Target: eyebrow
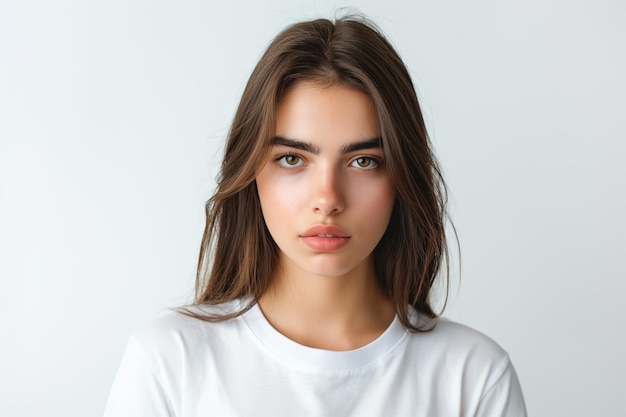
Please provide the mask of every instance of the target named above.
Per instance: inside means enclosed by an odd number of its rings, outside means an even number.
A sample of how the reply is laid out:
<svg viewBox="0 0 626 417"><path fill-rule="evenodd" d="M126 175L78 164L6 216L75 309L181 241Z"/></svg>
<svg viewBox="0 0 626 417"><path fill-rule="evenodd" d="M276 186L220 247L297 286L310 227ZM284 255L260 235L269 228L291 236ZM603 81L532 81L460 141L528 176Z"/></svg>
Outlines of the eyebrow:
<svg viewBox="0 0 626 417"><path fill-rule="evenodd" d="M320 153L320 148L316 145L298 140L285 138L278 136L271 139L271 143L275 146L284 146L308 152L317 155ZM342 154L368 149L378 149L382 148L382 137L377 137L365 140L342 145L339 151Z"/></svg>

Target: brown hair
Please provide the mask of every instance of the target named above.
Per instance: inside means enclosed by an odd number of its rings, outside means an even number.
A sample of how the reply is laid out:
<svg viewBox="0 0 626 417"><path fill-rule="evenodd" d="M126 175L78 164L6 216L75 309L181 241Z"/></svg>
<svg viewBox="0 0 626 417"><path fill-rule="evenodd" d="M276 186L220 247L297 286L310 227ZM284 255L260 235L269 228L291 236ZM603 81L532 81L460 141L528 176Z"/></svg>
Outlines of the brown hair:
<svg viewBox="0 0 626 417"><path fill-rule="evenodd" d="M218 304L241 298L248 298L251 302L242 310L232 314L207 316L187 311L191 315L209 321L222 320L236 316L249 309L264 292L272 276L278 257L278 248L267 230L261 211L255 179L265 160L274 131L276 106L285 93L297 82L307 80L343 85L363 91L372 99L378 114L386 166L396 193L396 200L388 229L373 252L377 279L382 290L395 304L397 313L404 326L412 330L423 330L410 322L408 304L429 317L436 317L430 298L431 289L445 260L447 272L448 252L444 227L446 199L446 189L429 141L415 91L408 72L395 50L375 26L361 17L350 16L333 21L321 19L294 24L283 31L273 40L252 73L243 94L230 130L215 194L206 204L206 225L202 241L197 272L195 305Z"/></svg>

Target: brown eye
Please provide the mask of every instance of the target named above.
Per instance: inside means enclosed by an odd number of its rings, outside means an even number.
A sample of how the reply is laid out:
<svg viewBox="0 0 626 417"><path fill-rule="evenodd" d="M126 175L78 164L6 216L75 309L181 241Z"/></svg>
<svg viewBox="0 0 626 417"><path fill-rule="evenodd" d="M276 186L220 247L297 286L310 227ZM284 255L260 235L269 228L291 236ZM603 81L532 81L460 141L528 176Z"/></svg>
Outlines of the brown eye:
<svg viewBox="0 0 626 417"><path fill-rule="evenodd" d="M277 159L279 165L285 168L292 168L301 166L303 163L302 159L299 156L291 154L286 154L288 155L283 155Z"/></svg>
<svg viewBox="0 0 626 417"><path fill-rule="evenodd" d="M364 169L372 169L378 166L378 161L372 158L368 157L358 157L353 161L352 166L353 166Z"/></svg>

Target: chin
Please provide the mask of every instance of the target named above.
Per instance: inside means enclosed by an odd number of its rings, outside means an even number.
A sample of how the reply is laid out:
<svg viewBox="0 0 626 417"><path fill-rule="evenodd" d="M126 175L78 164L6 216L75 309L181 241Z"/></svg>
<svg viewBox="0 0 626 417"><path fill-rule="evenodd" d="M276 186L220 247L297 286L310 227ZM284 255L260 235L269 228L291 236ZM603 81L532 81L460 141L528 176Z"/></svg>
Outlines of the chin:
<svg viewBox="0 0 626 417"><path fill-rule="evenodd" d="M360 264L340 262L332 262L336 259L331 259L327 256L320 256L313 265L309 265L301 269L303 269L312 274L322 277L341 277L349 274L359 268Z"/></svg>

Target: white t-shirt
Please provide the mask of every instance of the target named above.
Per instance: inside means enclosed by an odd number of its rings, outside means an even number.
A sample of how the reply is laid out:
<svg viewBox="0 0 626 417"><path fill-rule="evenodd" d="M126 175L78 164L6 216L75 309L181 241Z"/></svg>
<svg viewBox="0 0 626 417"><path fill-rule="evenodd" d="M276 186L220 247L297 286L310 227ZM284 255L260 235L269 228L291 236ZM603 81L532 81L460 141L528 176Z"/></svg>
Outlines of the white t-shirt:
<svg viewBox="0 0 626 417"><path fill-rule="evenodd" d="M506 352L486 336L465 326L439 318L433 331L423 333L408 332L396 317L387 330L370 344L352 351L328 351L303 346L287 338L274 329L256 306L237 318L225 322L209 323L174 312L167 312L131 337L110 394L104 416L111 417L290 416L334 416L511 417L526 417L526 411L518 378ZM226 312L241 306L238 301L222 307Z"/></svg>

